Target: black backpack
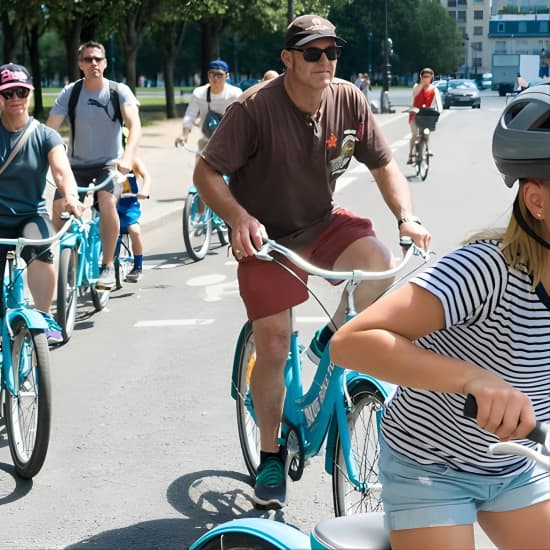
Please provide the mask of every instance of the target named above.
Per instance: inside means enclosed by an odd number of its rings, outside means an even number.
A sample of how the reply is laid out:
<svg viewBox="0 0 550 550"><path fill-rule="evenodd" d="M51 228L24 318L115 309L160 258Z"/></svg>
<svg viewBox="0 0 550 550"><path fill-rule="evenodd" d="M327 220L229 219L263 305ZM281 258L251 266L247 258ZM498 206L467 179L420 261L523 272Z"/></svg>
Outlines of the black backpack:
<svg viewBox="0 0 550 550"><path fill-rule="evenodd" d="M74 145L75 113L76 106L83 84L83 79L79 79L74 85L71 91L71 94L69 98L68 109L68 115L71 131L71 137L73 147ZM121 112L118 91L118 83L110 80L109 79L110 101L113 106L114 111L113 122L118 121L122 127L124 123Z"/></svg>

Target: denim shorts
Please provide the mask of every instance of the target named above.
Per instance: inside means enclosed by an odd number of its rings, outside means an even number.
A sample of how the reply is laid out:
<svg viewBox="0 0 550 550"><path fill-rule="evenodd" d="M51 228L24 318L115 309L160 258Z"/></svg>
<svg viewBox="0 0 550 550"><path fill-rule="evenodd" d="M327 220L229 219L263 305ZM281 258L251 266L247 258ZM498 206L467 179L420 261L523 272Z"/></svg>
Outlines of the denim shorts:
<svg viewBox="0 0 550 550"><path fill-rule="evenodd" d="M478 511L501 512L524 508L550 499L550 473L536 464L518 475L498 476L489 476L456 471L444 464L422 465L391 449L381 436L380 441L380 458L379 462L380 480L383 486L382 497L385 514L385 526L388 531L441 526L474 524L477 520Z"/></svg>

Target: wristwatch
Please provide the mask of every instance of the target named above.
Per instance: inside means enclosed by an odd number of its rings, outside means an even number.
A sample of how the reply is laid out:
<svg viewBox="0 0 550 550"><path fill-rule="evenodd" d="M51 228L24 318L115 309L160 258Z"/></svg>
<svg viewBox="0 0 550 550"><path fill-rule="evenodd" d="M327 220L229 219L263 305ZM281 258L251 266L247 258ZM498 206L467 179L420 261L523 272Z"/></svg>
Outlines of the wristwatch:
<svg viewBox="0 0 550 550"><path fill-rule="evenodd" d="M416 216L404 216L406 217L399 218L398 221L398 229L404 223L411 222L416 223L420 225L422 225L422 223L420 219Z"/></svg>

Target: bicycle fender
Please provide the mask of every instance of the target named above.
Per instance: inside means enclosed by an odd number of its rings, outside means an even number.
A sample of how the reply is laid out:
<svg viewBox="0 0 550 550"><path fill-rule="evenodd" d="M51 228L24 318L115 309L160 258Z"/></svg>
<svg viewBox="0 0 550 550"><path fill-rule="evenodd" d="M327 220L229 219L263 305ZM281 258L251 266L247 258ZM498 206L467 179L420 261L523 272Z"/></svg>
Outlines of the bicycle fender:
<svg viewBox="0 0 550 550"><path fill-rule="evenodd" d="M249 535L268 543L278 550L293 550L298 548L305 549L310 548L310 542L309 537L295 527L276 521L263 518L242 518L229 521L220 525L209 531L190 546L190 550L200 550L208 542L223 534L239 534Z"/></svg>
<svg viewBox="0 0 550 550"><path fill-rule="evenodd" d="M351 389L357 383L364 381L368 383L380 392L385 399L394 392L395 385L378 379L365 374L354 371L348 371L346 374L346 381L347 387ZM328 431L325 458L325 471L330 474L332 473L332 467L335 459L334 454L335 443L338 431L338 422L335 414L333 414L330 423Z"/></svg>
<svg viewBox="0 0 550 550"><path fill-rule="evenodd" d="M7 322L10 327L16 322L18 318L22 318L26 324L30 329L43 330L47 330L48 325L42 314L35 310L23 308L16 309L7 309L6 314Z"/></svg>
<svg viewBox="0 0 550 550"><path fill-rule="evenodd" d="M251 331L251 322L247 321L243 326L238 337L235 349L231 381L231 396L235 401L237 398L237 381L239 366L239 361L242 347L244 343L246 335Z"/></svg>
<svg viewBox="0 0 550 550"><path fill-rule="evenodd" d="M4 359L2 362L2 368L4 371L4 378L7 390L13 395L15 394L15 387L13 375L13 369L9 368L12 350L11 343L11 327L20 317L30 329L45 330L48 326L43 316L37 310L18 308L20 309L7 309L2 325L2 352L4 355Z"/></svg>

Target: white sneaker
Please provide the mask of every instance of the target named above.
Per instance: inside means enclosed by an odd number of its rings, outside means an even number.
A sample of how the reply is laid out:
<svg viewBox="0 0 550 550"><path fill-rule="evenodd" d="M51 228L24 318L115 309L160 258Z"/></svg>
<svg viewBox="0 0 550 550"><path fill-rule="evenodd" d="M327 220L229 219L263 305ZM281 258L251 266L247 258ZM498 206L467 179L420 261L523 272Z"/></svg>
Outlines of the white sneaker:
<svg viewBox="0 0 550 550"><path fill-rule="evenodd" d="M110 290L114 287L116 282L114 266L106 267L108 266L102 266L99 276L96 283L96 288L103 290Z"/></svg>

